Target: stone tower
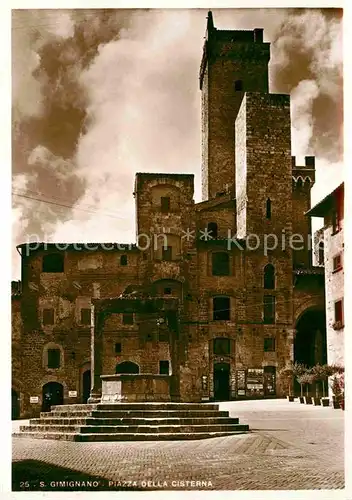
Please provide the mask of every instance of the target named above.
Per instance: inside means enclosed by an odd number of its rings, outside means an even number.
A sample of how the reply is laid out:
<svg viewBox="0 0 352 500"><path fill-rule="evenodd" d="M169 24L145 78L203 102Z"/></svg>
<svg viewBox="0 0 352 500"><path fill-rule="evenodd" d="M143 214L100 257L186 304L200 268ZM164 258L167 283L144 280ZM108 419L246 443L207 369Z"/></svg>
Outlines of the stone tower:
<svg viewBox="0 0 352 500"><path fill-rule="evenodd" d="M251 31L219 30L214 27L212 13L208 12L206 36L200 70L200 86L202 93L202 196L203 200L211 199L221 193L231 191L235 194L235 120L245 92L268 93L268 64L270 57L270 43L263 43L263 29L255 29Z"/></svg>

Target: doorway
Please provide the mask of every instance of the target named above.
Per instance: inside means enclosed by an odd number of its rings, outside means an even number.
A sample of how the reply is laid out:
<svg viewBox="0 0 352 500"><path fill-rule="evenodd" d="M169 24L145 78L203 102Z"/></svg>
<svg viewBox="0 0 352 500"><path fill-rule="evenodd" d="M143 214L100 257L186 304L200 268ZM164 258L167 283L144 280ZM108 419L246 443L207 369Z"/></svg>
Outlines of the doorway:
<svg viewBox="0 0 352 500"><path fill-rule="evenodd" d="M12 390L12 420L14 420L18 419L20 415L20 411L19 398L17 391L16 392L13 388Z"/></svg>
<svg viewBox="0 0 352 500"><path fill-rule="evenodd" d="M51 406L58 405L63 405L63 387L60 383L56 382L49 382L43 386L42 391L42 411L47 412L51 411Z"/></svg>
<svg viewBox="0 0 352 500"><path fill-rule="evenodd" d="M89 396L90 398L91 382L91 370L87 370L83 373L82 380L82 401L85 405L87 403Z"/></svg>
<svg viewBox="0 0 352 500"><path fill-rule="evenodd" d="M217 401L226 401L230 399L230 365L227 363L214 363L214 398Z"/></svg>

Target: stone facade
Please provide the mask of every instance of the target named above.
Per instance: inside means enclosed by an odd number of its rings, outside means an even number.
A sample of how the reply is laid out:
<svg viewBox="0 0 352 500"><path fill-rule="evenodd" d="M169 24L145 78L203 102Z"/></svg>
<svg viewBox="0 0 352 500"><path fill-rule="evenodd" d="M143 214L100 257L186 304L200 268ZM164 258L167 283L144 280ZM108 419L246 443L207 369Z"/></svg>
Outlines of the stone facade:
<svg viewBox="0 0 352 500"><path fill-rule="evenodd" d="M276 372L295 357L294 344L297 323L308 309L323 310L324 288L321 269L312 268L309 244L310 220L304 214L309 209L311 185L314 181L314 159L307 157L305 166L297 167L290 151L290 96L268 94L269 43L263 44L263 31L221 31L216 29L209 13L206 42L201 67L203 154L202 166L203 202L194 203L194 175L137 173L134 193L136 204L137 244L70 244L60 250L55 244L19 245L22 256L22 297L14 301L13 342L20 350L13 350L13 385L21 379L21 416L38 414L45 404L46 390L51 393L51 402L77 403L86 401L92 384L92 394L99 394L100 375L111 375L120 370L136 370L141 374L170 375L170 399L188 402L283 395ZM142 311L135 307L137 299L163 298L163 305L152 311ZM304 239L302 249L297 249L290 242L296 232ZM165 304L172 304L173 319L165 313Z"/></svg>

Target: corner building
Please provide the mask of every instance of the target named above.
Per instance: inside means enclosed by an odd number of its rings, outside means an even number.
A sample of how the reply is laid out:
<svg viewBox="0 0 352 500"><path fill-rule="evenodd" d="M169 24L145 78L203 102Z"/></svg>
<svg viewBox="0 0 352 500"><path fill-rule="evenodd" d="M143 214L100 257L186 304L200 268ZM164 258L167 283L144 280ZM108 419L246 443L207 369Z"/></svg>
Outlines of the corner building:
<svg viewBox="0 0 352 500"><path fill-rule="evenodd" d="M96 319L92 307L97 300L140 297L172 298L176 306L173 324L160 315L141 315L131 309L106 316L102 329L101 350L94 355L101 358L100 374L125 373L169 374L173 376L173 399L185 402L283 396L277 371L291 360L302 362L309 366L326 362L326 342L324 300L324 268L312 266L310 243L310 218L304 214L310 209L310 190L315 178L314 157L306 157L305 165L297 166L291 150L290 96L268 93L268 66L271 44L263 42L263 30L243 31L224 31L215 29L210 11L200 71L200 85L202 104L202 202L194 203L194 176L189 174L137 173L134 194L136 203L137 241L133 245L101 244L82 245L79 250L72 244L59 251L54 244L38 244L30 253L24 244L19 246L22 256L22 291L13 298L16 315L16 333L14 343L20 345L20 358L13 366L13 405L22 416L35 414L45 407L45 394L50 393L52 403L86 402L90 393L91 380L99 380L98 366L91 355L91 331ZM291 244L289 239L297 232L301 243Z"/></svg>

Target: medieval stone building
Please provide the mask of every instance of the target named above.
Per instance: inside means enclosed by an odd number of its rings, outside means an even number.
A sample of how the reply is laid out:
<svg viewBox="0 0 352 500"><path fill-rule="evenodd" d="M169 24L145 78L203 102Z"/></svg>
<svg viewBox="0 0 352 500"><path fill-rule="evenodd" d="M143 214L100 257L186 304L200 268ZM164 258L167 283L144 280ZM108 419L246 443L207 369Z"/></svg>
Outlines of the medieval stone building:
<svg viewBox="0 0 352 500"><path fill-rule="evenodd" d="M200 401L279 396L283 394L276 373L291 359L310 365L326 361L326 345L324 303L324 269L312 266L310 244L310 218L304 214L310 209L310 190L315 178L314 157L306 157L305 165L296 165L291 148L290 96L269 93L268 82L269 43L263 43L263 30L243 31L216 30L209 12L203 55L200 68L200 88L202 103L202 202L194 203L194 176L180 173L137 173L134 194L136 204L137 234L136 244L53 244L19 245L22 262L21 292L13 293L13 410L24 417L45 409L47 395L52 403L86 402L91 386L91 335L96 317L91 306L110 299L141 297L162 297L174 301L173 315L140 313L127 303L125 309L106 315L101 334L100 370L103 374L124 373L161 373L175 375L174 398L183 401Z"/></svg>

